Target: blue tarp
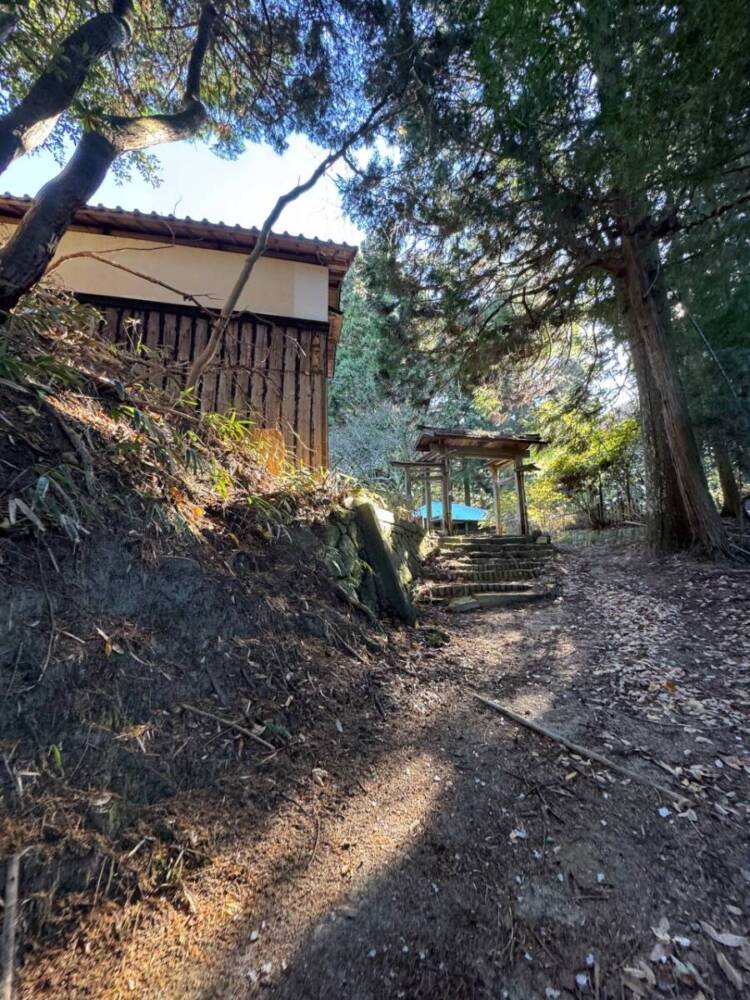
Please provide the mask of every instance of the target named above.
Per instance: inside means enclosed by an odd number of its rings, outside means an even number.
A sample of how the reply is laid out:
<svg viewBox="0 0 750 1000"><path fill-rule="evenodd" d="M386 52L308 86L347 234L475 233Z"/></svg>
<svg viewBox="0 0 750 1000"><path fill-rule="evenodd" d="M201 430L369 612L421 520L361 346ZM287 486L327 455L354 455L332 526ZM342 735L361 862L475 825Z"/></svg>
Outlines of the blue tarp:
<svg viewBox="0 0 750 1000"><path fill-rule="evenodd" d="M483 520L487 515L487 510L479 508L470 507L460 503L453 502L451 505L452 521L465 521L478 522ZM441 519L443 510L441 501L433 500L431 504L432 509L431 514L432 520ZM414 511L414 515L419 518L424 519L427 513L427 505L423 505Z"/></svg>

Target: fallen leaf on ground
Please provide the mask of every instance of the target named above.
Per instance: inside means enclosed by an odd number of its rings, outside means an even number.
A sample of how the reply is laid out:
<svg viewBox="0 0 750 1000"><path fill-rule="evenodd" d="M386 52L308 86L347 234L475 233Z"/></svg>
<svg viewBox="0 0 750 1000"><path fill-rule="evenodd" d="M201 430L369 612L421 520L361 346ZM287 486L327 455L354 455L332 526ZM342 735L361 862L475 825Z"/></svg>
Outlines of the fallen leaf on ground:
<svg viewBox="0 0 750 1000"><path fill-rule="evenodd" d="M743 976L738 970L734 968L723 953L716 952L717 962L727 978L737 990L741 990L743 986Z"/></svg>
<svg viewBox="0 0 750 1000"><path fill-rule="evenodd" d="M745 936L739 935L729 932L719 932L711 925L704 921L701 921L701 926L706 934L714 941L727 947L738 948L748 943L749 939Z"/></svg>

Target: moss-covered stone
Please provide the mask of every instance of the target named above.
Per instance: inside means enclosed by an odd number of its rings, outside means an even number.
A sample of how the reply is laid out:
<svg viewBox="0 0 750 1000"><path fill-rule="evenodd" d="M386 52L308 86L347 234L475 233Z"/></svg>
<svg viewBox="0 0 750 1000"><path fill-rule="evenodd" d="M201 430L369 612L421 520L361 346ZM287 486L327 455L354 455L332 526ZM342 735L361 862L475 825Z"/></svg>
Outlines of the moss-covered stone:
<svg viewBox="0 0 750 1000"><path fill-rule="evenodd" d="M339 549L333 546L325 545L320 550L318 555L323 564L332 577L339 579L346 577L346 570L345 561Z"/></svg>
<svg viewBox="0 0 750 1000"><path fill-rule="evenodd" d="M340 541L341 535L341 526L338 520L330 519L324 523L322 531L323 535L323 542L326 547L335 549Z"/></svg>
<svg viewBox="0 0 750 1000"><path fill-rule="evenodd" d="M362 567L358 546L348 533L341 536L337 547L337 552L344 568L343 575L351 579L357 584L362 579Z"/></svg>
<svg viewBox="0 0 750 1000"><path fill-rule="evenodd" d="M362 540L362 547L367 561L374 573L374 580L380 607L409 624L415 624L416 614L400 576L393 557L393 550L384 534L375 506L369 502L361 502L355 506L356 517Z"/></svg>
<svg viewBox="0 0 750 1000"><path fill-rule="evenodd" d="M386 611L410 622L414 620L414 613L406 587L420 575L421 549L424 544L424 534L418 526L394 518L393 514L359 498L353 499L347 509L338 512L316 530L321 543L319 557L330 574L349 594L377 612Z"/></svg>

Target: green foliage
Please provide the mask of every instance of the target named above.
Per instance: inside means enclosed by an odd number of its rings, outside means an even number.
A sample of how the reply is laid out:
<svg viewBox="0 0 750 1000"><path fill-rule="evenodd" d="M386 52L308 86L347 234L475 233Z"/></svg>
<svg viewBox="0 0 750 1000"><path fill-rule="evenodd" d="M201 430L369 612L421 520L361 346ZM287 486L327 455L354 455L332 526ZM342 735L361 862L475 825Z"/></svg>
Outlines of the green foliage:
<svg viewBox="0 0 750 1000"><path fill-rule="evenodd" d="M373 5L360 0L228 0L215 6L218 13L214 42L205 64L200 97L210 113L200 136L220 156L235 158L248 142L267 142L280 151L291 132L300 131L328 146L361 119L368 105L367 82L385 75L381 59L390 46L402 44L398 24L398 5L392 2ZM94 64L72 106L66 110L46 144L62 161L70 140L77 141L84 130L96 127L109 115L143 115L176 110L180 103L201 3L197 0L154 0L134 5L131 42ZM94 16L111 7L96 0L12 3L21 17L0 50L0 113L9 110L24 96L65 37ZM149 179L158 183L158 163L149 153L135 153L117 164L122 177L135 166Z"/></svg>
<svg viewBox="0 0 750 1000"><path fill-rule="evenodd" d="M422 322L416 318L405 319L401 303L396 303L383 283L387 280L380 248L367 244L348 278L342 299L345 317L329 399L331 455L335 468L378 490L392 491L403 487L403 474L391 468L391 461L412 458L419 424L479 427L490 423L470 394L456 386L445 366L426 340Z"/></svg>
<svg viewBox="0 0 750 1000"><path fill-rule="evenodd" d="M226 500L230 497L234 483L230 474L226 468L218 462L214 462L212 466L212 472L213 490L221 500Z"/></svg>
<svg viewBox="0 0 750 1000"><path fill-rule="evenodd" d="M239 416L235 409L225 413L208 412L204 414L203 419L216 433L220 440L236 445L246 442L249 434L255 425L253 420Z"/></svg>
<svg viewBox="0 0 750 1000"><path fill-rule="evenodd" d="M393 312L412 338L463 388L501 383L508 365L536 367L575 348L576 339L597 324L594 368L630 333L624 249L634 243L649 267L651 301L664 302L680 272L670 259L673 248L684 240L687 254L697 254L710 229L730 221L742 253L719 253L720 237L696 265L706 275L684 283L704 300L692 310L719 326L726 309L714 300L720 284L734 282L731 300L740 314L745 300L738 284L744 265L732 266L730 260L746 260L750 218L743 209L750 187L750 77L747 72L750 26L742 0L669 5L657 1L592 0L585 2L477 0L464 4L433 2L428 9L440 24L441 41L415 70L421 84L419 98L399 122L392 156L375 155L369 168L347 186L347 204L377 237L383 257L384 295L389 291L399 303ZM699 380L704 403L692 409L696 422L720 420L727 390L715 365L703 363L707 349L683 328L671 333L682 349L680 370L692 391ZM666 440L644 452L661 458L660 481L675 481L675 456L691 453L689 434L681 448L674 423L664 422ZM723 348L726 336L716 331L710 339ZM659 364L666 372L672 363L659 354ZM499 413L510 411L500 391ZM655 378L651 356L643 363ZM669 328L669 310L658 321Z"/></svg>
<svg viewBox="0 0 750 1000"><path fill-rule="evenodd" d="M550 474L542 474L528 478L526 485L526 491L527 503L530 525L551 534L558 532L570 518L572 504L569 495L559 488Z"/></svg>
<svg viewBox="0 0 750 1000"><path fill-rule="evenodd" d="M387 389L384 366L383 348L384 342L383 321L368 292L363 273L363 257L360 253L346 279L342 293L342 307L344 314L342 340L337 352L335 376L331 383L329 393L329 415L334 423L341 423L379 403Z"/></svg>
<svg viewBox="0 0 750 1000"><path fill-rule="evenodd" d="M586 4L489 0L460 5L436 4L445 21L444 46L424 74L420 107L404 118L397 156L376 159L377 186L355 179L348 189L350 207L379 234L392 288L410 315L427 315L446 362L474 375L506 356L536 357L545 346L548 329L569 333L570 324L611 302L617 240L626 216L634 213L643 229L668 236L680 226L697 224L717 202L719 174L739 156L735 183L722 185L720 205L744 190L749 89L745 58L750 31L739 0L718 7L707 0L675 9L654 1L640 4L595 0Z"/></svg>
<svg viewBox="0 0 750 1000"><path fill-rule="evenodd" d="M60 388L75 388L83 382L81 372L67 361L60 359L49 349L55 336L75 336L80 329L90 328L98 323L100 315L93 307L79 302L69 293L51 285L40 285L22 299L14 313L8 316L0 331L0 377L12 383L25 386L37 394L44 394Z"/></svg>
<svg viewBox="0 0 750 1000"><path fill-rule="evenodd" d="M750 244L745 217L721 218L706 232L679 234L672 247L667 263L668 280L673 291L672 304L674 315L673 346L685 388L692 421L702 441L707 444L721 442L735 457L746 478L750 478L750 341L747 319L747 304L750 299Z"/></svg>
<svg viewBox="0 0 750 1000"><path fill-rule="evenodd" d="M638 449L640 433L637 418L604 411L599 407L588 412L562 407L551 401L539 406L537 413L540 430L550 443L540 454L541 475L533 479L529 489L530 506L539 513L544 509L561 509L565 500L575 509L585 514L595 528L607 522L607 510L620 505L620 516L632 514L637 481L640 474Z"/></svg>

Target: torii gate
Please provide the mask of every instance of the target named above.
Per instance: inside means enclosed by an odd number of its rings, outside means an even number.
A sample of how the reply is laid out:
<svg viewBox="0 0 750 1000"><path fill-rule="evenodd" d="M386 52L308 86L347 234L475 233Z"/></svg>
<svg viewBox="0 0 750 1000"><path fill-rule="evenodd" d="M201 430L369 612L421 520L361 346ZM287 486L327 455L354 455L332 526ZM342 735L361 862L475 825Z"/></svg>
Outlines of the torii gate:
<svg viewBox="0 0 750 1000"><path fill-rule="evenodd" d="M514 468L521 535L527 535L529 531L524 474L537 468L529 462L531 447L543 447L546 443L537 435L510 436L481 430L450 429L418 425L420 433L415 450L424 454L412 462L394 461L393 466L405 468L407 495L411 501L412 478L417 477L422 480L429 528L431 509L431 488L433 475L438 474L442 493L442 529L446 534L452 531L450 483L450 462L454 459L476 458L485 459L492 476L496 533L501 534L498 497L498 470L510 465Z"/></svg>

